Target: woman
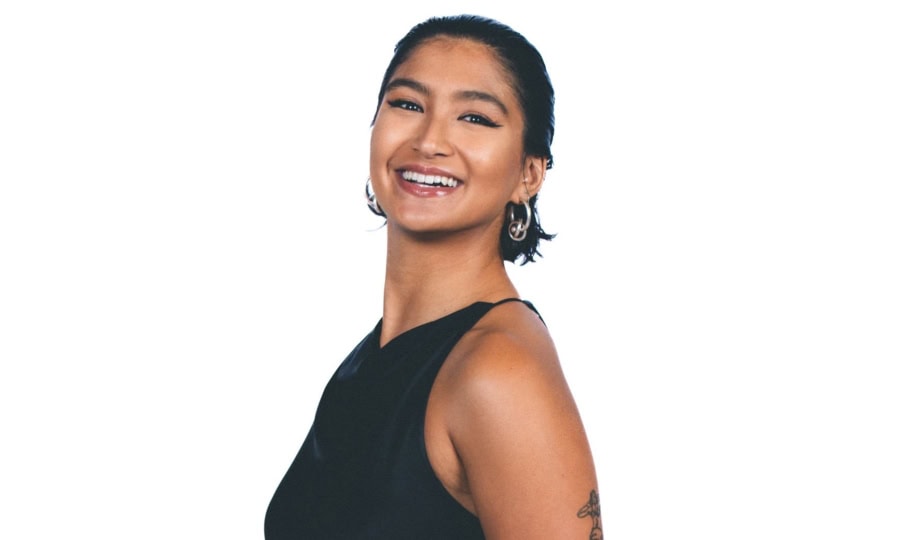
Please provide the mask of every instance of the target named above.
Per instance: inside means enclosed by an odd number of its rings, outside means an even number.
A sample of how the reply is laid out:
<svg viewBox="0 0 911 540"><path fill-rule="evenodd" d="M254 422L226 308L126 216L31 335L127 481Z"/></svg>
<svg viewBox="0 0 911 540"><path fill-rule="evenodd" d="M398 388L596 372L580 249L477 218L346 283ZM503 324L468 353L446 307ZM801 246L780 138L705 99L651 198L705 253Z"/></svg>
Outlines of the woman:
<svg viewBox="0 0 911 540"><path fill-rule="evenodd" d="M382 82L371 138L371 208L387 218L388 251L382 320L341 365L326 388L309 435L270 503L265 526L267 539L378 538L401 539L566 539L600 538L601 528L594 467L583 428L545 325L530 303L521 302L502 261L533 261L539 239L551 239L538 225L534 201L552 162L553 91L541 56L524 38L507 27L487 19L463 16L428 20L412 29L399 43Z"/></svg>

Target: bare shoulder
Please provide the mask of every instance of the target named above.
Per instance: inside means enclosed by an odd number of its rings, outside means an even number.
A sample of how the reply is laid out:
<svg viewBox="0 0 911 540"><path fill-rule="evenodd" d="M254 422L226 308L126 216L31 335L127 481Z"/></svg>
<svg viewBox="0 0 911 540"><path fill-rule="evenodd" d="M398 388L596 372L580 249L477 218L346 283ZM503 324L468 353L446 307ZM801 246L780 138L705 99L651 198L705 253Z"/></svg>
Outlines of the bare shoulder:
<svg viewBox="0 0 911 540"><path fill-rule="evenodd" d="M471 377L463 382L476 382L475 377L504 376L503 370L514 376L514 370L543 369L548 371L559 370L559 364L556 349L547 329L540 317L529 307L519 302L510 302L495 307L480 320L462 339L450 358Z"/></svg>
<svg viewBox="0 0 911 540"><path fill-rule="evenodd" d="M577 416L571 393L563 374L557 352L546 326L538 315L526 305L517 301L496 306L486 315L463 337L446 362L452 364L452 383L462 396L474 399L461 402L467 405L481 401L488 405L499 404L503 406L520 405L536 408L536 412L560 413ZM553 411L547 407L557 407Z"/></svg>
<svg viewBox="0 0 911 540"><path fill-rule="evenodd" d="M588 538L593 531L593 518L578 516L597 487L592 457L580 418L560 365L555 347L542 321L527 306L514 302L495 307L462 339L448 360L445 385L447 389L447 425L452 444L461 462L470 500L488 538Z"/></svg>

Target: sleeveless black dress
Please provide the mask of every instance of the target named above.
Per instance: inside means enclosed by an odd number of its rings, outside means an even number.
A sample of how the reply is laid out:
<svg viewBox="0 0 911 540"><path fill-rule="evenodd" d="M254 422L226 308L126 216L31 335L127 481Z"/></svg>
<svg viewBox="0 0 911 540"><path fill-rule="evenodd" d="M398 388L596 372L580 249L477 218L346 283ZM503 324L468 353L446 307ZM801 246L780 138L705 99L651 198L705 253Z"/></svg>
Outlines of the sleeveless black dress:
<svg viewBox="0 0 911 540"><path fill-rule="evenodd" d="M265 540L385 539L394 540L468 540L484 538L479 520L450 496L432 471L425 449L424 420L429 394L438 371L456 343L487 311L504 302L518 300L510 298L496 303L479 302L401 334L381 348L378 344L382 322L346 357L326 387L307 438L276 491L265 516Z"/></svg>

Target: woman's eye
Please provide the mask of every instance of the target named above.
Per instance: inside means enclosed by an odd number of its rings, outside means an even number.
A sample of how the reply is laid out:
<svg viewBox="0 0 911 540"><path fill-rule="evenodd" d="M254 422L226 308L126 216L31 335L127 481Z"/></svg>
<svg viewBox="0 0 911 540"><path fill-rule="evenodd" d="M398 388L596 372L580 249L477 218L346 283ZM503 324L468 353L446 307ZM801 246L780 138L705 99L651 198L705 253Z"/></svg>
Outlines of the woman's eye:
<svg viewBox="0 0 911 540"><path fill-rule="evenodd" d="M464 120L470 123L476 124L488 127L499 127L499 125L485 117L477 114L467 114L460 117Z"/></svg>
<svg viewBox="0 0 911 540"><path fill-rule="evenodd" d="M406 100L396 99L398 100L391 100L387 103L394 108L399 108L411 111L419 112L423 112L423 110L420 106L413 102Z"/></svg>

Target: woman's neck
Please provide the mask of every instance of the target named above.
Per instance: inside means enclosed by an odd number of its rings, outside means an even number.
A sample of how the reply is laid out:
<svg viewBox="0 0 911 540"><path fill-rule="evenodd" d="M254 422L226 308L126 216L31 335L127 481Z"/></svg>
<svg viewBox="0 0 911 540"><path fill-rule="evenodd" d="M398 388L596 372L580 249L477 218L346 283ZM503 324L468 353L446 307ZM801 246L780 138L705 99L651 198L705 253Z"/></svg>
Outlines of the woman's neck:
<svg viewBox="0 0 911 540"><path fill-rule="evenodd" d="M478 238L472 235L451 235L443 241L438 239L421 239L389 229L388 236L381 344L385 344L400 333L448 314L477 301L494 301L519 295L507 276L497 245L479 245Z"/></svg>

